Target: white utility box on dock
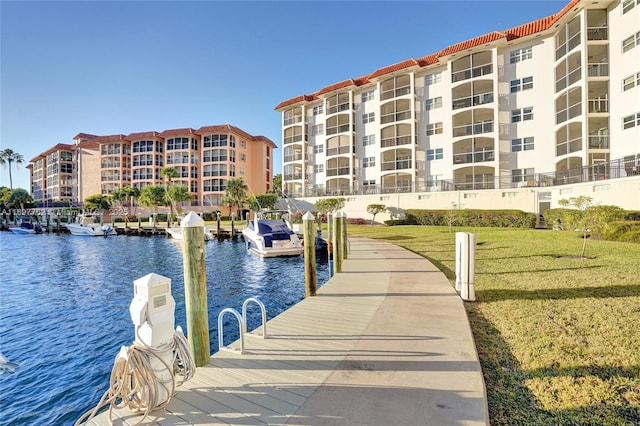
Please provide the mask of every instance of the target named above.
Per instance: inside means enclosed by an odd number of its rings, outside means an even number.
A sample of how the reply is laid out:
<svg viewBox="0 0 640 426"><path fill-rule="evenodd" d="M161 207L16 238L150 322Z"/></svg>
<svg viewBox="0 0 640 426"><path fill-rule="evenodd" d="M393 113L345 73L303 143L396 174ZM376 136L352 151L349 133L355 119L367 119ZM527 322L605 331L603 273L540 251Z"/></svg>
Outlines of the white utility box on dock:
<svg viewBox="0 0 640 426"><path fill-rule="evenodd" d="M151 273L134 281L134 297L130 305L130 312L131 318L136 327L136 340L148 346L157 347L171 341L174 335L175 311L175 302L171 294L171 279L154 273Z"/></svg>

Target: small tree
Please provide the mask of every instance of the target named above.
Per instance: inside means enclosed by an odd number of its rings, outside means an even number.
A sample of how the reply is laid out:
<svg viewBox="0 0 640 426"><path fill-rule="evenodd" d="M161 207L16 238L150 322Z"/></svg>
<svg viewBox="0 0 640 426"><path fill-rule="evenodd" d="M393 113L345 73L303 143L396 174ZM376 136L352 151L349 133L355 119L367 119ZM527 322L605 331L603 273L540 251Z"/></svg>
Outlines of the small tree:
<svg viewBox="0 0 640 426"><path fill-rule="evenodd" d="M95 194L85 198L84 203L84 208L92 210L100 210L104 211L108 209L111 205L111 197L100 194Z"/></svg>
<svg viewBox="0 0 640 426"><path fill-rule="evenodd" d="M341 197L339 198L327 198L317 201L314 205L318 211L322 214L332 214L343 208L347 199Z"/></svg>
<svg viewBox="0 0 640 426"><path fill-rule="evenodd" d="M18 207L22 210L34 204L34 201L30 194L24 189L20 188L15 189L10 191L7 204L11 207L15 208Z"/></svg>
<svg viewBox="0 0 640 426"><path fill-rule="evenodd" d="M159 185L150 185L141 189L140 194L139 200L140 204L144 206L151 207L152 209L154 228L156 227L157 219L157 207L160 205L164 205L165 195L165 191L163 186Z"/></svg>
<svg viewBox="0 0 640 426"><path fill-rule="evenodd" d="M447 219L449 226L450 232L451 234L453 230L453 226L454 222L458 222L459 220L460 205L454 202L452 202L450 207L447 213Z"/></svg>
<svg viewBox="0 0 640 426"><path fill-rule="evenodd" d="M620 211L616 209L605 208L593 205L593 198L586 196L580 196L559 200L558 204L564 207L574 207L578 210L573 214L565 214L564 217L568 229L576 229L582 232L583 243L582 248L581 257L585 259L586 245L587 239L590 232L597 232L603 229L611 219L623 215Z"/></svg>
<svg viewBox="0 0 640 426"><path fill-rule="evenodd" d="M274 193L269 193L265 194L253 194L248 198L247 203L250 209L256 211L262 210L264 209L271 210L275 209L276 204L278 200L278 196Z"/></svg>
<svg viewBox="0 0 640 426"><path fill-rule="evenodd" d="M386 205L382 204L371 204L367 206L367 213L372 214L373 216L371 222L371 226L374 223L376 215L383 212L387 210L387 209Z"/></svg>
<svg viewBox="0 0 640 426"><path fill-rule="evenodd" d="M224 195L229 197L233 202L233 206L237 207L237 214L239 214L239 210L247 200L246 192L248 191L248 187L241 176L240 178L234 178L229 180Z"/></svg>

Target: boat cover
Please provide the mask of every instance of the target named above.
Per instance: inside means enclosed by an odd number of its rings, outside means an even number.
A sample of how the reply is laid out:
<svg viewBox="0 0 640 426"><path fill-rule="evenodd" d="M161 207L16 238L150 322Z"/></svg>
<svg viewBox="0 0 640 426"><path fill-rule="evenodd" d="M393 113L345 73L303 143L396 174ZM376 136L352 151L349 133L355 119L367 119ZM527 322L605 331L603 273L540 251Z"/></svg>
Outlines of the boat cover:
<svg viewBox="0 0 640 426"><path fill-rule="evenodd" d="M258 234L264 237L265 245L267 247L272 247L272 240L289 240L291 235L295 232L291 231L285 222L281 220L273 219L275 220L258 220Z"/></svg>

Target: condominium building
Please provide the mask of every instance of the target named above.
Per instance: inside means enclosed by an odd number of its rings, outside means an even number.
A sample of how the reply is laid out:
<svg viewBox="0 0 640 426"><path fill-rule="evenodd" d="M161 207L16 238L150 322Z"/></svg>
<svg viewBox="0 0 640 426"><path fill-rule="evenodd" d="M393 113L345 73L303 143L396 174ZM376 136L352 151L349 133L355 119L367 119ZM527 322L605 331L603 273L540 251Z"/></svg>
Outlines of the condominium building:
<svg viewBox="0 0 640 426"><path fill-rule="evenodd" d="M573 0L556 14L506 30L493 32L449 46L438 52L384 67L364 76L345 80L311 93L283 101L274 109L281 113L283 149L283 191L292 196L489 189L529 186L547 186L632 175L640 171L640 0Z"/></svg>
<svg viewBox="0 0 640 426"><path fill-rule="evenodd" d="M238 128L230 125L213 125L196 129L188 128L103 136L80 133L74 137L75 144L58 144L30 160L31 188L34 199L40 202L66 200L79 204L88 196L96 194L107 195L122 187L129 186L139 188L164 182L159 172L166 167L174 167L179 175L172 182L185 185L193 197L191 205L195 207L222 206L222 199L229 179L242 177L252 193L260 194L272 189L274 142L263 136L253 136Z"/></svg>

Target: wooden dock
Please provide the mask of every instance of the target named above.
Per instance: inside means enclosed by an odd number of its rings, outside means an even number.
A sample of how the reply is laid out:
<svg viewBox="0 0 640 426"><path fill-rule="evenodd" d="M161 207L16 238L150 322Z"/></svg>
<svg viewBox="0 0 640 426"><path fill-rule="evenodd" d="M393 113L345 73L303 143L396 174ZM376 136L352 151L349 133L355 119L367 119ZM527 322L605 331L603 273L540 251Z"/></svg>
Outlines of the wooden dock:
<svg viewBox="0 0 640 426"><path fill-rule="evenodd" d="M487 401L481 370L463 303L444 275L424 258L392 245L361 238L350 238L350 252L341 272L318 291L318 295L304 300L268 322L268 339L263 339L254 335L245 338L245 354L224 350L213 355L208 365L197 369L195 377L179 388L168 409L156 412L142 424L179 425L262 425L266 424L399 425L488 425ZM119 410L114 424L134 425L140 419L126 410ZM92 420L93 425L109 425L108 415L104 412Z"/></svg>

